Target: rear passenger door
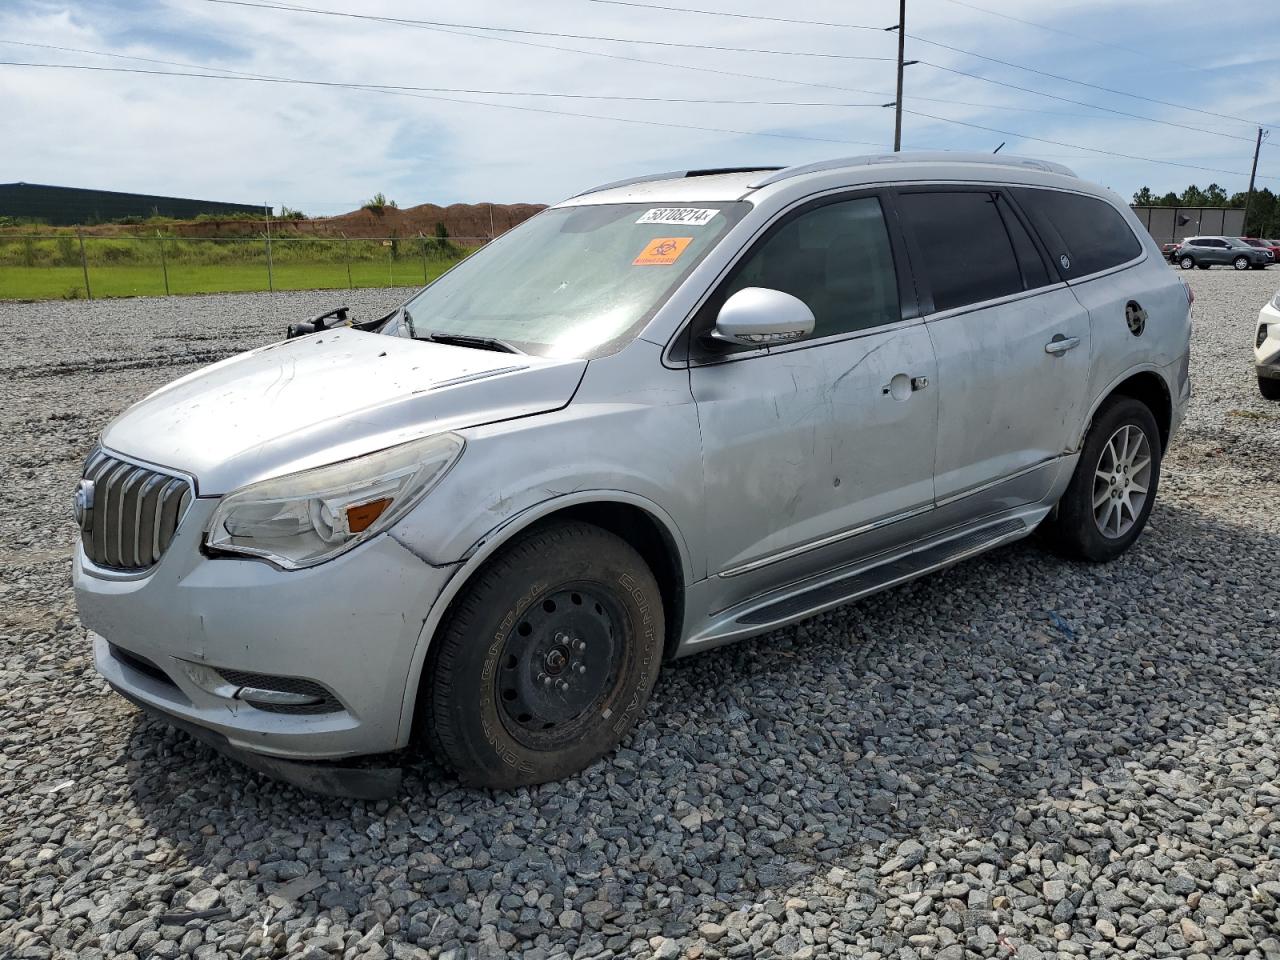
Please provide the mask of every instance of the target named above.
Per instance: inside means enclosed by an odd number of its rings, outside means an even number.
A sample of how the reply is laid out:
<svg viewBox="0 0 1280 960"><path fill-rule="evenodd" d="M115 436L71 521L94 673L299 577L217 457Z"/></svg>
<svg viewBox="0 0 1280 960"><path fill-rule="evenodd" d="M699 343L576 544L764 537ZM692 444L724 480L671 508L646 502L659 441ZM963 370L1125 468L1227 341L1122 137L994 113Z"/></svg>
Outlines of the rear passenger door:
<svg viewBox="0 0 1280 960"><path fill-rule="evenodd" d="M935 492L939 509L956 503L951 517L960 522L1040 500L1049 493L1083 412L1090 366L1090 317L1049 264L1008 194L997 187L936 187L901 188L897 202L938 367L939 429L935 460Z"/></svg>

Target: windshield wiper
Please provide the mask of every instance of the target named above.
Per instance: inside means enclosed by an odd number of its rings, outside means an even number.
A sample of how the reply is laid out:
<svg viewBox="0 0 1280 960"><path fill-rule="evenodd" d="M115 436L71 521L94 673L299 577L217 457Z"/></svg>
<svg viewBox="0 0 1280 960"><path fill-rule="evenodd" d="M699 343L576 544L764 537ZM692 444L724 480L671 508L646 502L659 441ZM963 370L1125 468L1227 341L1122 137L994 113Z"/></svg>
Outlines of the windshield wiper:
<svg viewBox="0 0 1280 960"><path fill-rule="evenodd" d="M496 338L444 332L432 332L414 338L432 342L507 353L518 354L523 353L511 344L503 340Z"/></svg>

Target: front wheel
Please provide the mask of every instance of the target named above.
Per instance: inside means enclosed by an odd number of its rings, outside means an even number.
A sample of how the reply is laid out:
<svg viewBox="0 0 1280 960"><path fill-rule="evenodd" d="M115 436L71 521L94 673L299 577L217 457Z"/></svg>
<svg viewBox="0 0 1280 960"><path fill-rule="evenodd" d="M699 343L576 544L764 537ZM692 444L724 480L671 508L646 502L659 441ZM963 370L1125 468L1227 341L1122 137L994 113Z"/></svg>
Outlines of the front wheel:
<svg viewBox="0 0 1280 960"><path fill-rule="evenodd" d="M1150 409L1139 400L1118 395L1105 402L1094 417L1072 479L1058 506L1057 515L1048 525L1045 532L1058 551L1073 558L1097 562L1110 561L1124 552L1140 535L1153 507L1158 485L1162 452L1159 430Z"/></svg>
<svg viewBox="0 0 1280 960"><path fill-rule="evenodd" d="M1265 399L1273 401L1280 400L1280 379L1275 379L1258 376L1258 385L1261 396Z"/></svg>
<svg viewBox="0 0 1280 960"><path fill-rule="evenodd" d="M1238 271L1243 271L1249 269L1250 265L1250 261L1247 257L1239 256L1233 260L1233 267Z"/></svg>
<svg viewBox="0 0 1280 960"><path fill-rule="evenodd" d="M1180 268L1184 270L1192 270L1196 265L1194 259L1188 256L1184 256L1179 262Z"/></svg>
<svg viewBox="0 0 1280 960"><path fill-rule="evenodd" d="M663 650L664 610L658 583L640 555L626 541L594 525L572 522L536 529L499 553L480 570L454 604L433 645L423 682L423 730L437 757L454 769L465 783L505 790L554 780L573 774L616 747L641 715L655 681Z"/></svg>

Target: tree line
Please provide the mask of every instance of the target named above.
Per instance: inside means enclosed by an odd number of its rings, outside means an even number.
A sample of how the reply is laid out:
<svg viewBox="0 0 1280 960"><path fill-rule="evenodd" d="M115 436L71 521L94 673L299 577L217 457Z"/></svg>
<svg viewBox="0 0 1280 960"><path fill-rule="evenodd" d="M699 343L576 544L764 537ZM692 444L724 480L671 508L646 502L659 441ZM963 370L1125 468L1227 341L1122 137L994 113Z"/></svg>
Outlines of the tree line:
<svg viewBox="0 0 1280 960"><path fill-rule="evenodd" d="M1245 190L1230 195L1219 184L1211 183L1203 189L1191 184L1181 194L1171 191L1163 195L1157 195L1145 185L1133 195L1133 204L1137 206L1198 207L1216 207L1245 208L1247 196ZM1270 238L1280 234L1280 198L1269 188L1254 190L1245 232L1245 236Z"/></svg>

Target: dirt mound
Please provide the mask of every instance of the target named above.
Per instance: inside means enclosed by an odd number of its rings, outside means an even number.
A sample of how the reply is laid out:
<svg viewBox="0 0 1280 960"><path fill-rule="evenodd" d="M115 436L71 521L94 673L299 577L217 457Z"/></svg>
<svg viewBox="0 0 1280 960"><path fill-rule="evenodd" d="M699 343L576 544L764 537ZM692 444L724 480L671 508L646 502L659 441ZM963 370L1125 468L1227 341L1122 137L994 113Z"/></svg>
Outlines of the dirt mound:
<svg viewBox="0 0 1280 960"><path fill-rule="evenodd" d="M424 204L405 209L386 207L376 210L362 209L333 217L294 221L273 221L273 232L305 236L364 238L413 237L418 235L433 236L439 223L443 223L450 237L461 239L485 239L499 235L545 209L545 205L533 204L455 204L444 207L433 204ZM187 237L219 237L262 233L266 224L232 220L206 220L173 225L173 232Z"/></svg>

